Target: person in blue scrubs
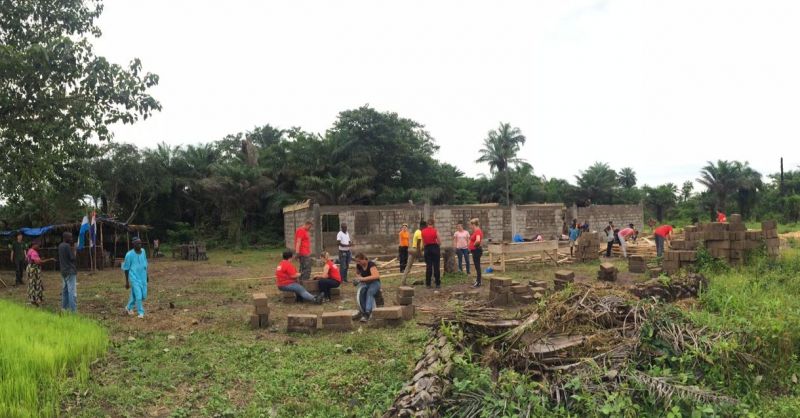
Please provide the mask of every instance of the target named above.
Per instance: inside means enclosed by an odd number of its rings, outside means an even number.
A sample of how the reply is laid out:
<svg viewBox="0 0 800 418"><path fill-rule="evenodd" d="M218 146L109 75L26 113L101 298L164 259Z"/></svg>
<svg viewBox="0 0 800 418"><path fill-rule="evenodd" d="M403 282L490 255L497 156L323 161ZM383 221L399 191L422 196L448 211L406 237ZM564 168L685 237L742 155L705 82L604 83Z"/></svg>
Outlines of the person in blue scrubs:
<svg viewBox="0 0 800 418"><path fill-rule="evenodd" d="M124 259L122 266L125 276L125 281L126 289L130 289L130 294L129 301L126 308L127 313L132 316L136 313L133 310L135 304L138 314L138 318L144 318L144 313L143 302L147 296L147 289L148 277L147 272L148 264L145 250L142 249L142 243L141 238L137 237L133 239L134 248L128 251Z"/></svg>

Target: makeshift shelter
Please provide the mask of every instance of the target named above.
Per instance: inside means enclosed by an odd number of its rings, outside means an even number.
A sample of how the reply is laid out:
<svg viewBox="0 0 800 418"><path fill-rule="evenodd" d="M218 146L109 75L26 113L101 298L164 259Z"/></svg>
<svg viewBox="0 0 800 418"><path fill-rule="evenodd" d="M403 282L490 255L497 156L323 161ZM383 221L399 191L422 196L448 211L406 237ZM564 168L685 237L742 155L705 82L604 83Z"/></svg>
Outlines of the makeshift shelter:
<svg viewBox="0 0 800 418"><path fill-rule="evenodd" d="M95 222L96 227L94 244L89 239L82 250L77 251L77 262L78 268L89 270L101 269L117 265L116 261L124 257L125 253L131 248L131 239L138 236L142 239L143 246L147 251L148 257L150 245L148 232L152 227L145 225L136 225L128 224L107 216L96 216ZM0 236L13 240L18 232L22 233L30 243L31 239L38 239L40 244L39 254L43 258L57 258L57 247L61 240L61 233L66 232L72 232L77 243L81 222L71 223L45 226L32 228L26 227L13 230L0 231ZM10 249L5 244L0 251L0 268L13 269L13 265L10 261ZM43 267L48 270L58 268L58 263L49 263Z"/></svg>

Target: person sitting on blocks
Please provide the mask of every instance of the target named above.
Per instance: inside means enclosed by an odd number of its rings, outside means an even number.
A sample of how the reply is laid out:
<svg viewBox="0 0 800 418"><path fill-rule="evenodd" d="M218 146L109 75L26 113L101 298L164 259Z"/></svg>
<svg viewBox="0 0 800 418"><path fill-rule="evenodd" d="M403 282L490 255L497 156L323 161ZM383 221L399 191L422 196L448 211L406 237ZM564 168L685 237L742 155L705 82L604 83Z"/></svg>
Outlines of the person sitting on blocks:
<svg viewBox="0 0 800 418"><path fill-rule="evenodd" d="M312 278L318 281L321 295L324 299L330 301L331 297L330 289L339 287L343 281L338 267L330 257L329 252L323 252L320 257L324 265L323 271L321 275L318 275Z"/></svg>
<svg viewBox="0 0 800 418"><path fill-rule="evenodd" d="M279 290L295 293L297 302L303 301L321 303L321 297L311 295L297 280L301 275L290 261L294 253L290 250L285 250L282 255L283 260L281 261L276 269L276 283Z"/></svg>

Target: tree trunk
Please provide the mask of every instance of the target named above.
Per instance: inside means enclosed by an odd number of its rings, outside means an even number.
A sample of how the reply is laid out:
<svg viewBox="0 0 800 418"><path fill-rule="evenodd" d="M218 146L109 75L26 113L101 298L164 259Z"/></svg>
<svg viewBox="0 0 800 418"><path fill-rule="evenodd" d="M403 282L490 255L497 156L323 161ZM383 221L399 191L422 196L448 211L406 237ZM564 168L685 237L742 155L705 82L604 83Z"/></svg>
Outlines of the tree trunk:
<svg viewBox="0 0 800 418"><path fill-rule="evenodd" d="M508 168L506 168L505 173L506 196L506 202L507 206L511 206L510 195L509 177Z"/></svg>

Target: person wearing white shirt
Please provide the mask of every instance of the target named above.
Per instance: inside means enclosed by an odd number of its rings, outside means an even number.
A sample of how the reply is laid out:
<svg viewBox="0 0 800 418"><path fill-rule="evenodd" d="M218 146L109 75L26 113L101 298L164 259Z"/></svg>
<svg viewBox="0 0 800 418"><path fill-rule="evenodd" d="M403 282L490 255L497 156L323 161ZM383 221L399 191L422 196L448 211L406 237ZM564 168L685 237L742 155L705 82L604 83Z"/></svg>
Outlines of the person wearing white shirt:
<svg viewBox="0 0 800 418"><path fill-rule="evenodd" d="M352 258L351 248L352 244L349 233L347 231L347 223L341 223L340 228L341 229L338 233L336 238L338 243L339 257L339 269L341 276L342 282L348 282L347 275L350 262Z"/></svg>

